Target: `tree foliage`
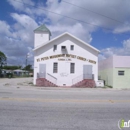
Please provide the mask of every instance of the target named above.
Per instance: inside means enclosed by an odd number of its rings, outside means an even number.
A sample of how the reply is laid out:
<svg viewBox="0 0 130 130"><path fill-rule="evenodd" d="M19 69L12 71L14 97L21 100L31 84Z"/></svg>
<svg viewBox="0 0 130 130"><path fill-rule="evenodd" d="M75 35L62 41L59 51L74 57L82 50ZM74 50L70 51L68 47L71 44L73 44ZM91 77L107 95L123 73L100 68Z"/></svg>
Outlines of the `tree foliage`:
<svg viewBox="0 0 130 130"><path fill-rule="evenodd" d="M0 51L0 67L1 69L3 65L6 65L7 58L4 53Z"/></svg>
<svg viewBox="0 0 130 130"><path fill-rule="evenodd" d="M32 71L32 65L28 65L24 67L24 70Z"/></svg>
<svg viewBox="0 0 130 130"><path fill-rule="evenodd" d="M1 68L8 70L12 70L21 69L23 67L19 66L5 66Z"/></svg>

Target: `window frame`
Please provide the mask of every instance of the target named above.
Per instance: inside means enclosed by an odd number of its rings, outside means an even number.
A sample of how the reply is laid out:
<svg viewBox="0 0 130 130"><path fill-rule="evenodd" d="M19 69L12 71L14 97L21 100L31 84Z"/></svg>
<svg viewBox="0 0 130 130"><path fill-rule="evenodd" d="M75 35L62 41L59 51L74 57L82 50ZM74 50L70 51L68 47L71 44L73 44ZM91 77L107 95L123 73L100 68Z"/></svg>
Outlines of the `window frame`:
<svg viewBox="0 0 130 130"><path fill-rule="evenodd" d="M61 46L61 50L66 50L66 46Z"/></svg>
<svg viewBox="0 0 130 130"><path fill-rule="evenodd" d="M59 63L55 62L53 64L53 73L58 73L58 64Z"/></svg>
<svg viewBox="0 0 130 130"><path fill-rule="evenodd" d="M73 74L75 73L75 63L70 63L70 73Z"/></svg>
<svg viewBox="0 0 130 130"><path fill-rule="evenodd" d="M124 76L125 75L125 71L123 70L118 70L118 76Z"/></svg>
<svg viewBox="0 0 130 130"><path fill-rule="evenodd" d="M74 48L74 45L71 45L70 47L70 51L71 49L73 52Z"/></svg>
<svg viewBox="0 0 130 130"><path fill-rule="evenodd" d="M54 51L57 50L57 45L54 45L53 48Z"/></svg>

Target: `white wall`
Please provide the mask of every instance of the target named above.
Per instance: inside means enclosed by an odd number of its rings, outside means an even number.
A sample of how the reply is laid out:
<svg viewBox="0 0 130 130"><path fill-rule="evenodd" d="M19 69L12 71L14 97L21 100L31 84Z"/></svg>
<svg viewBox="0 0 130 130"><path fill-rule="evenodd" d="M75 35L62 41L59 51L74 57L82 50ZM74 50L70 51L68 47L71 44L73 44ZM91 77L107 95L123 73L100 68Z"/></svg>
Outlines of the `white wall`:
<svg viewBox="0 0 130 130"><path fill-rule="evenodd" d="M100 61L99 62L98 67L99 71L102 70L106 69L113 68L113 57L114 56L110 57L107 59Z"/></svg>
<svg viewBox="0 0 130 130"><path fill-rule="evenodd" d="M122 68L126 67L129 68L130 66L130 56L118 56L114 55L104 60L100 61L99 62L98 66L99 70L102 70L111 68L124 67Z"/></svg>
<svg viewBox="0 0 130 130"><path fill-rule="evenodd" d="M124 67L122 68L127 67L129 68L130 66L130 56L113 56L114 67Z"/></svg>
<svg viewBox="0 0 130 130"><path fill-rule="evenodd" d="M92 71L95 77L94 78L96 82L98 79L98 60L97 55L98 57L98 52L97 52L76 40L68 35L65 35L60 38L59 38L51 43L42 47L35 51L35 55L34 62L35 60L34 67L34 84L36 84L36 74L39 73L39 64L44 63L42 64L46 64L46 72L47 72L52 75L58 79L57 81L57 85L63 86L63 84L67 84L65 85L68 86L72 85L72 79L73 79L83 74L83 65L91 65L93 66ZM72 60L70 61L59 61L57 60L62 58L56 58L42 61L38 62L37 61L38 57L40 59L43 57L60 54L62 54L61 47L62 46L66 46L67 48L67 54L70 54L83 57L87 59L93 60L96 61L96 64L91 63L87 61L83 61L75 58L68 58ZM74 74L70 74L70 63L75 63L75 72ZM53 73L53 63L56 62L58 63L58 73ZM57 50L55 51L53 51L53 45L57 45ZM74 45L74 50L70 50L70 45ZM64 74L65 76L62 75ZM66 59L68 59L67 57Z"/></svg>
<svg viewBox="0 0 130 130"><path fill-rule="evenodd" d="M34 35L34 46L35 48L44 43L48 41L49 41L50 36L49 33L50 32L35 32Z"/></svg>

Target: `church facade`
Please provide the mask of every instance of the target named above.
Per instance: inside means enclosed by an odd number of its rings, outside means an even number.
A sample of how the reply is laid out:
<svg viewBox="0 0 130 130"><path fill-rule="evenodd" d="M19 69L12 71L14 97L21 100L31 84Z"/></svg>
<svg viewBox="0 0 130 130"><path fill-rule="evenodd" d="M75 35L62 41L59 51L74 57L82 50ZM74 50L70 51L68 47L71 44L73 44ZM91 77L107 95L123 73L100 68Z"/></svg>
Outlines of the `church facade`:
<svg viewBox="0 0 130 130"><path fill-rule="evenodd" d="M77 86L78 87L88 85L86 86L95 87L94 82L95 84L98 80L98 58L99 50L90 45L67 32L62 34L59 36L55 38L50 40L51 33L49 29L44 25L41 26L34 30L34 85L43 86ZM87 83L89 82L90 84Z"/></svg>

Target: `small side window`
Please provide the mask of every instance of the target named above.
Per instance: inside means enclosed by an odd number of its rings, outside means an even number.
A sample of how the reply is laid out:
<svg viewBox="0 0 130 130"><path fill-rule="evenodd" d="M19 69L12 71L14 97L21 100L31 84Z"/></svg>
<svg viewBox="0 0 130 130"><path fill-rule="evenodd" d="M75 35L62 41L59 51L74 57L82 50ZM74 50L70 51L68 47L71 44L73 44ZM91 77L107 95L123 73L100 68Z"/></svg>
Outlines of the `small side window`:
<svg viewBox="0 0 130 130"><path fill-rule="evenodd" d="M53 73L58 73L58 63L54 62L56 63L53 63Z"/></svg>
<svg viewBox="0 0 130 130"><path fill-rule="evenodd" d="M57 50L57 45L54 45L53 49L54 51Z"/></svg>
<svg viewBox="0 0 130 130"><path fill-rule="evenodd" d="M70 73L75 73L75 63L70 63Z"/></svg>
<svg viewBox="0 0 130 130"><path fill-rule="evenodd" d="M74 50L74 45L71 45L70 48L70 50Z"/></svg>
<svg viewBox="0 0 130 130"><path fill-rule="evenodd" d="M125 74L124 71L118 71L118 75L124 75Z"/></svg>

